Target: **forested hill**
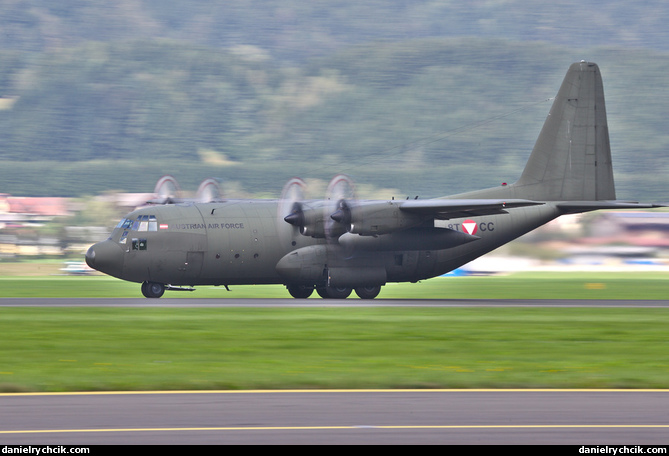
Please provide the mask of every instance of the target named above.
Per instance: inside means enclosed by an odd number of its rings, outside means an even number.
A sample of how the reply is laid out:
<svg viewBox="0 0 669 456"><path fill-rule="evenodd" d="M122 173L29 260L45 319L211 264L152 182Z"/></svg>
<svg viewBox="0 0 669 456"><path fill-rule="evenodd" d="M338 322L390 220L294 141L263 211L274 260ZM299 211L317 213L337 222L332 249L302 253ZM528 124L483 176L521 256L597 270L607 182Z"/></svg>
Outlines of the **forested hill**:
<svg viewBox="0 0 669 456"><path fill-rule="evenodd" d="M565 0L550 2L539 2L531 0L337 0L228 0L219 2L208 0L125 0L110 2L83 0L3 0L0 4L0 48L32 52L75 47L90 41L108 42L122 40L170 39L213 48L228 48L241 45L253 45L265 50L278 60L302 61L315 56L327 55L343 47L375 41L402 41L420 38L473 36L518 41L543 41L562 46L589 48L599 46L669 50L668 32L669 6L664 0L649 0L631 3L627 0Z"/></svg>
<svg viewBox="0 0 669 456"><path fill-rule="evenodd" d="M570 63L583 59L598 62L603 74L619 198L666 199L669 138L664 120L668 108L669 54L663 50L667 40L639 49L649 35L633 33L639 22L631 19L625 33L611 34L612 46L600 47L589 30L607 30L606 26L589 25L582 46L569 45L564 28L540 35L551 40L520 41L507 26L507 40L486 38L487 31L510 19L494 6L504 3L506 11L520 11L528 2L471 2L478 11L490 11L494 21L473 20L464 9L451 2L375 2L337 2L340 8L296 1L187 2L124 1L106 8L83 0L22 8L31 1L6 1L0 7L3 45L0 59L0 192L22 195L81 195L113 190L150 191L161 174L174 174L185 188L194 190L201 179L214 176L238 193L277 197L284 182L295 175L324 181L343 171L360 183L393 188L401 195L439 196L513 181L518 177L551 105L547 99L554 96ZM623 14L618 2L601 2L602 15ZM661 14L650 15L643 21L651 31ZM437 20L437 12L448 4L452 13ZM255 16L246 10L256 4ZM483 37L448 37L477 34Z"/></svg>

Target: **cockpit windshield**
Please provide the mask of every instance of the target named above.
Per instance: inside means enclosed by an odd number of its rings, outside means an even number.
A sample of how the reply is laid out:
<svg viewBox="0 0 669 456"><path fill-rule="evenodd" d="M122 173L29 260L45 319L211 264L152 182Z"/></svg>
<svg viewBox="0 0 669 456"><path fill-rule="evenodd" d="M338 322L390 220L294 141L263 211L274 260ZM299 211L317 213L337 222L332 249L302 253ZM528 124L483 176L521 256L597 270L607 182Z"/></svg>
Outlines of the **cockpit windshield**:
<svg viewBox="0 0 669 456"><path fill-rule="evenodd" d="M141 232L154 231L158 231L158 223L156 217L153 215L141 215L134 219L130 219L126 218L121 220L116 227L125 230L137 231Z"/></svg>
<svg viewBox="0 0 669 456"><path fill-rule="evenodd" d="M119 244L126 244L127 239L131 232L157 232L159 229L159 225L155 215L139 215L134 218L125 218L120 221L112 233L109 239L118 239ZM146 239L140 239L143 243L139 242L145 247L146 245Z"/></svg>

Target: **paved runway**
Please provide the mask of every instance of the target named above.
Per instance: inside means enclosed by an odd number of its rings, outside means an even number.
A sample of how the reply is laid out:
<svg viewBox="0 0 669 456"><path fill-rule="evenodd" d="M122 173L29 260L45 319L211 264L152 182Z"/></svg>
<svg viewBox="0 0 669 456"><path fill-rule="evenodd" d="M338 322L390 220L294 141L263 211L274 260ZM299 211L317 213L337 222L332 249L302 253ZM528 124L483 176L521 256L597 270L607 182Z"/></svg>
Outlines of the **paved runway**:
<svg viewBox="0 0 669 456"><path fill-rule="evenodd" d="M123 393L60 395L0 395L0 441L4 444L36 445L41 444L87 445L92 444L549 444L574 445L667 445L669 433L669 391L499 391L456 391L419 390L415 391L340 391Z"/></svg>
<svg viewBox="0 0 669 456"><path fill-rule="evenodd" d="M0 394L0 441L4 444L55 444L78 445L107 444L533 444L588 445L666 445L669 440L669 390L622 391L592 390L561 391L557 390L430 390L392 391L177 392L50 394ZM192 306L458 306L668 307L668 301L535 301L435 300L417 301L385 300L363 301L299 300L118 299L56 299L2 298L0 306L149 306L153 307Z"/></svg>

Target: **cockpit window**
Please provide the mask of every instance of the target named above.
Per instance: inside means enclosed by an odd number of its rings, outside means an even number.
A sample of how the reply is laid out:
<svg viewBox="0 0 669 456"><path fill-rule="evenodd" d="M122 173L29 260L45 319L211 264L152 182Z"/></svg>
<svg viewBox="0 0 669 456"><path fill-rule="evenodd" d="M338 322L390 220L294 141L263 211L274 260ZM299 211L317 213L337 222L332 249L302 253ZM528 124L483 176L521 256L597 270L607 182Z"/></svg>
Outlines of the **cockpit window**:
<svg viewBox="0 0 669 456"><path fill-rule="evenodd" d="M148 215L143 215L138 218L139 225L138 230L139 231L148 231Z"/></svg>
<svg viewBox="0 0 669 456"><path fill-rule="evenodd" d="M159 231L159 224L155 215L140 215L135 219L123 218L115 228L122 230L122 233L119 239L119 244L126 244L129 231L146 232L155 232ZM133 244L132 246L133 250L146 250L146 239L133 239Z"/></svg>
<svg viewBox="0 0 669 456"><path fill-rule="evenodd" d="M125 230L142 231L158 231L158 227L159 227L157 219L155 215L139 215L136 220L130 219L122 219L115 228L121 228Z"/></svg>
<svg viewBox="0 0 669 456"><path fill-rule="evenodd" d="M119 223L116 228L120 228L127 229L131 227L132 225L132 220L123 218Z"/></svg>

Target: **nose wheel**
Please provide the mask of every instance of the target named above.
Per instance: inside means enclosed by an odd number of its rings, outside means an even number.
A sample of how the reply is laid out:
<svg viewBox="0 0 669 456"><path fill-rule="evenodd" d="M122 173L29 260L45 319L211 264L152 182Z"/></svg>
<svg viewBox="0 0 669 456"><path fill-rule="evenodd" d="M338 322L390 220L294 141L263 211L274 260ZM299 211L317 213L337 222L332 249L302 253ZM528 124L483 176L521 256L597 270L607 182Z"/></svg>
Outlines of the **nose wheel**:
<svg viewBox="0 0 669 456"><path fill-rule="evenodd" d="M141 290L143 295L147 298L160 298L164 293L165 289L165 285L160 283L150 282L143 282L141 286Z"/></svg>

